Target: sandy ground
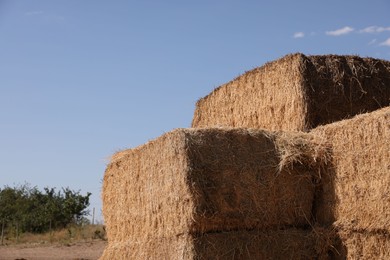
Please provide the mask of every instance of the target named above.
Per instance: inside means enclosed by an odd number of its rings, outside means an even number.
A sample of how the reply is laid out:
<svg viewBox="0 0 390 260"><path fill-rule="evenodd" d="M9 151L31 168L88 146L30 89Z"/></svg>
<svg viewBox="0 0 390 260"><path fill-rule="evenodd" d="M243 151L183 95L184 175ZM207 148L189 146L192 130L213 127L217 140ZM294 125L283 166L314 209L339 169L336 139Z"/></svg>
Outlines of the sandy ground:
<svg viewBox="0 0 390 260"><path fill-rule="evenodd" d="M80 259L87 260L98 259L102 254L107 242L100 240L95 240L97 241L80 242L68 245L58 245L54 244L50 245L36 245L26 244L7 246L0 246L0 260L13 260L17 259L22 260L22 259L27 260L63 259L82 260Z"/></svg>

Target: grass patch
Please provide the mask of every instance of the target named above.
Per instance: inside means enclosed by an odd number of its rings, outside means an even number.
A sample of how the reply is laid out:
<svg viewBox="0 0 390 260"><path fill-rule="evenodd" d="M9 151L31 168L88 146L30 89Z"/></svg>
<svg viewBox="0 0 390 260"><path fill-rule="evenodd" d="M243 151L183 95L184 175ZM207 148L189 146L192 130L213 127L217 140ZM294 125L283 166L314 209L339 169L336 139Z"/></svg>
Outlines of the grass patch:
<svg viewBox="0 0 390 260"><path fill-rule="evenodd" d="M63 244L65 245L83 241L100 240L106 240L106 233L104 225L89 225L79 226L73 225L66 228L59 230L55 230L48 232L40 234L26 233L20 234L18 239L14 236L5 236L4 241L4 245L23 244Z"/></svg>

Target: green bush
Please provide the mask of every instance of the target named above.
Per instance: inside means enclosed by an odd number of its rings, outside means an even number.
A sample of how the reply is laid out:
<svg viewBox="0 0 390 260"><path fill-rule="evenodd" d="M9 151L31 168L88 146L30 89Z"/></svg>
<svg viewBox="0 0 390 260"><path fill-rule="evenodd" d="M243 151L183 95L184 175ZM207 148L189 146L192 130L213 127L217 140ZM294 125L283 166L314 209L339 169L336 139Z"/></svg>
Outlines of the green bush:
<svg viewBox="0 0 390 260"><path fill-rule="evenodd" d="M0 190L0 227L4 224L6 233L14 232L18 236L20 232L42 233L50 230L64 228L71 224L81 224L85 222L85 216L90 213L85 209L89 206L89 199L91 192L84 196L80 194L80 191L74 191L68 188L63 188L57 192L54 188L44 188L43 193L35 187L26 184L21 186L13 187L6 186Z"/></svg>

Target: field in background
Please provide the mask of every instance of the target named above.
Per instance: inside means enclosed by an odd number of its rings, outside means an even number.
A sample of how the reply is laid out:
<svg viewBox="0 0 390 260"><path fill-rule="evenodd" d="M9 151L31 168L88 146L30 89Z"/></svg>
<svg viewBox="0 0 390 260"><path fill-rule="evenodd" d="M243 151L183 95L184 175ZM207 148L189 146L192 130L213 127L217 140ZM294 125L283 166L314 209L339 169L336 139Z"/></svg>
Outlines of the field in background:
<svg viewBox="0 0 390 260"><path fill-rule="evenodd" d="M18 240L14 237L7 237L4 241L4 245L0 245L0 260L15 259L84 259L98 259L101 255L106 245L106 239L104 225L87 225L85 226L72 226L61 230L49 232L42 234L31 234L27 233L21 234Z"/></svg>
<svg viewBox="0 0 390 260"><path fill-rule="evenodd" d="M71 243L85 241L96 240L94 239L102 240L106 240L106 236L105 227L102 225L86 225L84 226L72 226L63 229L40 234L23 233L17 238L13 236L6 236L3 242L5 246L6 245L27 244L48 244L52 243L63 244L65 245Z"/></svg>

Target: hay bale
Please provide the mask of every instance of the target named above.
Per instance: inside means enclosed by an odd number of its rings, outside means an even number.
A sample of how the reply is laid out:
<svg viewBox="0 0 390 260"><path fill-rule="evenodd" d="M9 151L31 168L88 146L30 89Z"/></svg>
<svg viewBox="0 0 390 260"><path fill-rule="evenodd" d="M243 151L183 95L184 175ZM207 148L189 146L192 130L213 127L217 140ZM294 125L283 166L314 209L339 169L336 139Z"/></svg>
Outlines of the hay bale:
<svg viewBox="0 0 390 260"><path fill-rule="evenodd" d="M174 260L193 259L298 259L328 259L329 256L334 254L331 244L316 233L307 230L289 229L288 230L264 231L236 231L195 235L185 234L168 238L161 238L151 239L147 241L137 240L110 243L103 253L101 260L108 259L170 259Z"/></svg>
<svg viewBox="0 0 390 260"><path fill-rule="evenodd" d="M316 214L318 222L325 226L333 225L342 230L367 231L375 232L379 230L390 232L390 216L389 212L390 204L390 106L377 111L357 116L351 119L316 128L311 133L330 144L332 151L331 167L322 174L322 184L316 202Z"/></svg>
<svg viewBox="0 0 390 260"><path fill-rule="evenodd" d="M341 256L337 259L386 259L390 259L390 237L388 233L387 234L363 232L364 233L352 232L347 232L339 232L339 235L342 241L341 247L337 249Z"/></svg>
<svg viewBox="0 0 390 260"><path fill-rule="evenodd" d="M273 130L279 130L306 131L317 126L326 124L350 117L363 112L370 112L390 104L390 62L371 58L362 58L355 56L338 56L334 55L316 56L307 56L298 53L290 55L250 71L230 82L217 88L210 94L197 102L191 127L207 127L220 126L262 128Z"/></svg>
<svg viewBox="0 0 390 260"><path fill-rule="evenodd" d="M312 204L314 196L314 180L317 174L317 165L325 156L318 147L311 144L311 135L300 133L274 133L261 130L247 129L178 129L137 148L120 152L114 155L105 172L103 187L103 212L109 241L126 241L131 237L143 238L145 242L147 237L170 237L188 233L218 232L241 229L288 227L308 227L312 214Z"/></svg>

